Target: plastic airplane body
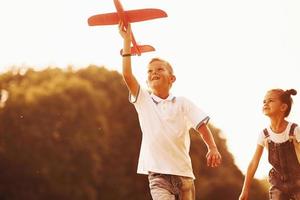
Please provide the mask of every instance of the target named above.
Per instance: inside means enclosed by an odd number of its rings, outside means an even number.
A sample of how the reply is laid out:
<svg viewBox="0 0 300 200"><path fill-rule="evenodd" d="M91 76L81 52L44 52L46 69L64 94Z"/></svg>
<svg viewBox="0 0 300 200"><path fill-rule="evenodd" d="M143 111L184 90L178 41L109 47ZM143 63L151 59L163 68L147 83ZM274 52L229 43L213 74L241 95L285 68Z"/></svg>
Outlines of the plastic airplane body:
<svg viewBox="0 0 300 200"><path fill-rule="evenodd" d="M125 28L127 28L129 23L130 23L149 20L158 18L167 17L167 15L163 10L150 8L148 9L143 9L131 10L125 11L122 6L119 0L114 0L114 2L117 12L111 13L100 14L92 16L88 18L88 24L91 26L113 25L118 24L119 24L121 21ZM131 33L131 38L132 42L131 53L133 55L140 55L145 52L155 51L155 50L152 46L148 45L139 45L137 44L132 32ZM122 54L122 49L121 52Z"/></svg>

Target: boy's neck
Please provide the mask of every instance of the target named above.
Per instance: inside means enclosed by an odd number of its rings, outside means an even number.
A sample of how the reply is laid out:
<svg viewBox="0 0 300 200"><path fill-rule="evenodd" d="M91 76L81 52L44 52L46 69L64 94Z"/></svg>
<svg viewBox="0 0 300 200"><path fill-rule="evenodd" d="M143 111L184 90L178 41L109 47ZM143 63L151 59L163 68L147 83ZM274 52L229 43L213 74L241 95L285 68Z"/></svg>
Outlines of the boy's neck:
<svg viewBox="0 0 300 200"><path fill-rule="evenodd" d="M169 95L169 91L164 91L152 90L152 93L157 96L161 98L162 99L167 99Z"/></svg>

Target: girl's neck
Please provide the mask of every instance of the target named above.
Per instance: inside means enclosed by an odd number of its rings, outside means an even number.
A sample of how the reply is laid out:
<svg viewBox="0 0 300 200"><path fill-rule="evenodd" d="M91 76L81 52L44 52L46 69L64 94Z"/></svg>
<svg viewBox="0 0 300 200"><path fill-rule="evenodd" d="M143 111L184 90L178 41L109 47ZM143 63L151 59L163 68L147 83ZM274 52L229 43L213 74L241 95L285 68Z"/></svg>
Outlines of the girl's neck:
<svg viewBox="0 0 300 200"><path fill-rule="evenodd" d="M284 131L286 128L288 124L288 123L284 118L280 117L281 118L271 118L271 123L270 127L272 131L276 133L280 133Z"/></svg>

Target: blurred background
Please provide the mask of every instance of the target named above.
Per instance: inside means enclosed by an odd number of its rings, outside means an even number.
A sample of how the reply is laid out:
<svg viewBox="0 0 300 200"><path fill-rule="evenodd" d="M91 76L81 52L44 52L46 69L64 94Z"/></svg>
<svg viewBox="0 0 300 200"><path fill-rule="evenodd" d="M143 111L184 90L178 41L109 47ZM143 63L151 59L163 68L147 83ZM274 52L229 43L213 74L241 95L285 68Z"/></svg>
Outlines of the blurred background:
<svg viewBox="0 0 300 200"><path fill-rule="evenodd" d="M135 109L128 101L128 92L121 76L118 72L97 66L89 66L80 70L52 68L37 71L33 69L10 71L0 74L0 83L2 90L0 114L0 200L7 200L99 200L117 200L121 199L140 200L150 200L147 176L136 174L137 162L141 138L141 134ZM190 132L192 138L191 153L196 182L197 199L214 200L230 200L237 199L241 189L243 180L243 174L235 164L233 155L228 151L227 142L221 130L213 124L209 124L223 158L223 165L215 169L207 167L205 157L207 150L199 134L192 130ZM267 199L267 191L268 183L264 180L254 180L250 199Z"/></svg>
<svg viewBox="0 0 300 200"><path fill-rule="evenodd" d="M119 53L123 43L116 26L88 27L87 18L96 14L116 11L112 0L103 1L99 0L79 1L69 0L11 0L0 2L0 92L1 96L0 105L0 199L105 199L150 199L146 177L136 174L137 159L141 138L136 112L127 99L128 94L120 75L122 63ZM177 79L172 88L172 94L187 96L211 117L210 124L224 159L223 166L215 170L206 168L204 157L206 150L200 137L191 131L192 139L191 153L196 176L197 198L207 200L236 199L242 187L243 175L255 149L258 135L270 122L261 112L262 102L266 91L273 88L296 89L299 93L300 41L300 0L226 0L199 1L189 0L172 2L165 0L121 0L125 10L144 8L159 8L167 12L167 18L132 24L133 32L138 43L154 45L156 51L132 58L133 70L142 86L146 87L146 65L152 57L161 57L169 61L173 66ZM270 168L265 152L255 175L256 181L253 185L251 199L260 200L267 199L268 184L266 178ZM293 96L294 104L288 120L300 123L300 95Z"/></svg>

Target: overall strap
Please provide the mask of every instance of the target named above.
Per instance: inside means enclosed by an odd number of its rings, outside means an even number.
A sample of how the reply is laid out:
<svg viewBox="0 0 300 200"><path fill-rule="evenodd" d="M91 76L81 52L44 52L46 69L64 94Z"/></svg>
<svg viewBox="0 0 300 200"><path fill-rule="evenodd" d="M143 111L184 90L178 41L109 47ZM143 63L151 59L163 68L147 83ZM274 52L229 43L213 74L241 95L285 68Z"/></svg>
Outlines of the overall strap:
<svg viewBox="0 0 300 200"><path fill-rule="evenodd" d="M270 136L266 128L263 130L263 132L265 136L265 138L268 138Z"/></svg>
<svg viewBox="0 0 300 200"><path fill-rule="evenodd" d="M296 122L295 124L294 122L291 126L289 134L289 136L294 136L294 131L297 126Z"/></svg>

